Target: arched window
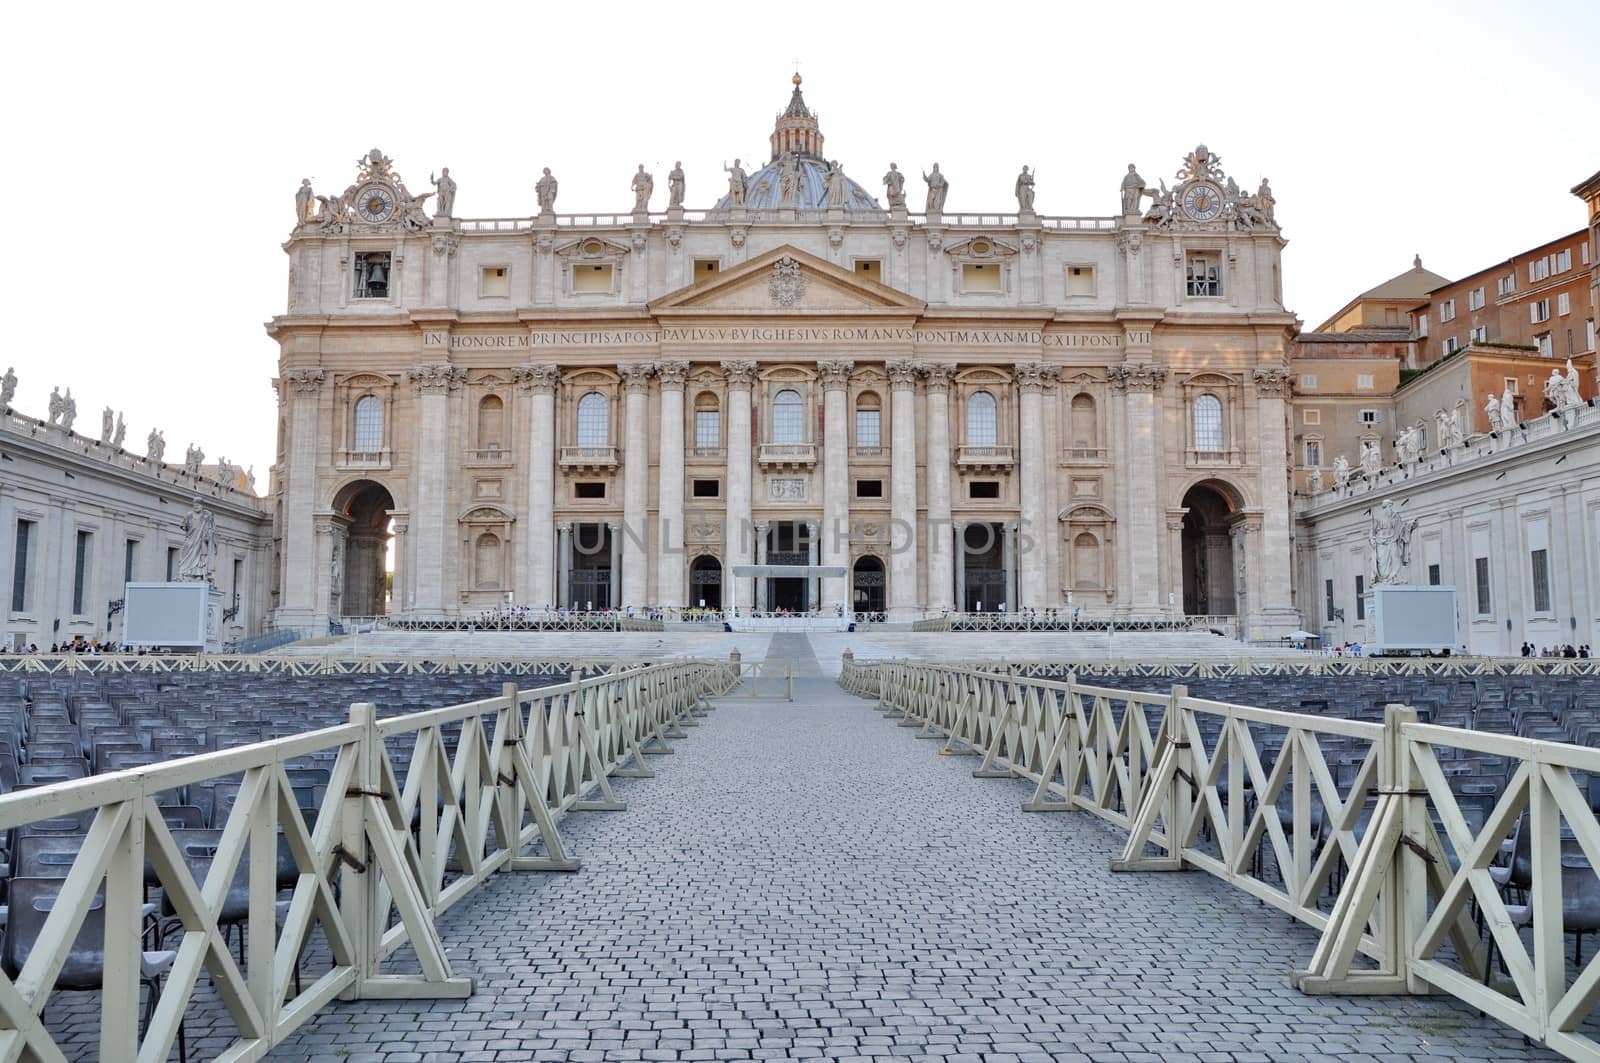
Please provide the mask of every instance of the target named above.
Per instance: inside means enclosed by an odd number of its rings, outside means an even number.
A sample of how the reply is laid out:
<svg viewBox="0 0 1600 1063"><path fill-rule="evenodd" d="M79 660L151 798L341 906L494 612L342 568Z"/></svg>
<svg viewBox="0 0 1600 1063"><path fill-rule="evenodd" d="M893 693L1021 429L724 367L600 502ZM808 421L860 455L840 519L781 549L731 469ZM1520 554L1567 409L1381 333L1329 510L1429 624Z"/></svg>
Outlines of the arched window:
<svg viewBox="0 0 1600 1063"><path fill-rule="evenodd" d="M1091 532L1081 532L1074 538L1072 546L1072 564L1073 582L1075 589L1097 589L1101 587L1102 573L1101 553L1099 540Z"/></svg>
<svg viewBox="0 0 1600 1063"><path fill-rule="evenodd" d="M1093 457L1098 447L1098 432L1096 404L1092 396L1081 392L1072 399L1070 408L1071 412L1070 430L1073 450L1076 457Z"/></svg>
<svg viewBox="0 0 1600 1063"><path fill-rule="evenodd" d="M973 446L997 446L998 431L997 402L993 395L986 391L979 391L970 396L967 401L967 421L966 444Z"/></svg>
<svg viewBox="0 0 1600 1063"><path fill-rule="evenodd" d="M494 533L485 532L478 537L475 544L476 587L480 589L495 589L501 586L501 541Z"/></svg>
<svg viewBox="0 0 1600 1063"><path fill-rule="evenodd" d="M596 392L590 392L581 398L577 407L577 445L581 447L602 447L609 445L609 409L606 397Z"/></svg>
<svg viewBox="0 0 1600 1063"><path fill-rule="evenodd" d="M804 428L803 401L799 392L792 389L785 389L778 392L772 402L772 442L779 444L797 444L804 442Z"/></svg>
<svg viewBox="0 0 1600 1063"><path fill-rule="evenodd" d="M857 448L878 448L882 447L881 434L881 400L875 392L865 391L858 396L856 402L856 435L855 444Z"/></svg>
<svg viewBox="0 0 1600 1063"><path fill-rule="evenodd" d="M696 448L714 449L721 447L721 427L719 403L716 395L710 391L700 392L695 401L694 444Z"/></svg>
<svg viewBox="0 0 1600 1063"><path fill-rule="evenodd" d="M1223 435L1222 404L1216 396L1209 394L1202 394L1194 400L1193 411L1195 449L1201 451L1222 451L1224 447Z"/></svg>
<svg viewBox="0 0 1600 1063"><path fill-rule="evenodd" d="M381 451L383 447L383 407L382 400L375 396L363 396L356 403L354 409L354 429L353 450L367 452Z"/></svg>
<svg viewBox="0 0 1600 1063"><path fill-rule="evenodd" d="M480 401L478 414L478 450L500 450L504 443L504 404L502 399L495 395L487 395Z"/></svg>

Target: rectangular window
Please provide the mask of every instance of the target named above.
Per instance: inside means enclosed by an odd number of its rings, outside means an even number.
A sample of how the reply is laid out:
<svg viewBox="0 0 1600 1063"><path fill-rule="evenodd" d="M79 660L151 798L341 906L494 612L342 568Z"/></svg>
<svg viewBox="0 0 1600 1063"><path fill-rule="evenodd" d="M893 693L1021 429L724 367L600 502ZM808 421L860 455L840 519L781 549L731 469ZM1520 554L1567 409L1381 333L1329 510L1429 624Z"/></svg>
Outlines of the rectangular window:
<svg viewBox="0 0 1600 1063"><path fill-rule="evenodd" d="M134 578L137 544L136 540L129 539L125 541L124 576L124 582L132 582Z"/></svg>
<svg viewBox="0 0 1600 1063"><path fill-rule="evenodd" d="M34 522L18 519L16 527L16 537L13 570L13 580L11 610L15 612L24 612L27 608L28 573L29 555Z"/></svg>
<svg viewBox="0 0 1600 1063"><path fill-rule="evenodd" d="M613 289L614 270L612 264L586 264L572 266L573 291L579 293L610 293Z"/></svg>
<svg viewBox="0 0 1600 1063"><path fill-rule="evenodd" d="M1000 265L996 263L965 263L962 268L963 292L1000 292L1002 289Z"/></svg>
<svg viewBox="0 0 1600 1063"><path fill-rule="evenodd" d="M76 534L72 615L83 615L86 598L88 573L92 558L92 533L84 530L79 530Z"/></svg>
<svg viewBox="0 0 1600 1063"><path fill-rule="evenodd" d="M1441 585L1441 566L1438 564L1430 564L1428 567L1428 583L1432 586L1437 586Z"/></svg>
<svg viewBox="0 0 1600 1063"><path fill-rule="evenodd" d="M1334 581L1328 578L1325 582L1325 606L1326 620L1332 623L1335 619L1334 588Z"/></svg>
<svg viewBox="0 0 1600 1063"><path fill-rule="evenodd" d="M359 299L368 298L379 299L388 298L391 267L391 252L367 252L355 255L353 262L353 297Z"/></svg>
<svg viewBox="0 0 1600 1063"><path fill-rule="evenodd" d="M1586 350L1594 350L1596 345L1596 328L1594 319L1588 319L1586 323Z"/></svg>
<svg viewBox="0 0 1600 1063"><path fill-rule="evenodd" d="M1550 256L1545 256L1529 262L1528 270L1530 283L1547 279L1550 273Z"/></svg>
<svg viewBox="0 0 1600 1063"><path fill-rule="evenodd" d="M1305 467L1310 468L1316 468L1322 466L1320 440L1306 440L1305 445Z"/></svg>
<svg viewBox="0 0 1600 1063"><path fill-rule="evenodd" d="M1316 375L1312 374L1301 374L1299 378L1299 387L1306 390L1315 389L1318 385L1318 379Z"/></svg>
<svg viewBox="0 0 1600 1063"><path fill-rule="evenodd" d="M971 481L969 485L969 498L976 499L997 499L999 495L999 481Z"/></svg>
<svg viewBox="0 0 1600 1063"><path fill-rule="evenodd" d="M167 551L166 568L166 573L165 578L167 582L171 582L175 581L176 575L177 562L179 551L177 547L169 547Z"/></svg>
<svg viewBox="0 0 1600 1063"><path fill-rule="evenodd" d="M1356 620L1365 620L1365 582L1364 575L1356 575L1355 580L1355 590L1356 596L1355 600Z"/></svg>
<svg viewBox="0 0 1600 1063"><path fill-rule="evenodd" d="M1317 409L1303 409L1302 414L1303 425L1320 425L1321 421L1320 417L1321 411Z"/></svg>
<svg viewBox="0 0 1600 1063"><path fill-rule="evenodd" d="M1551 601L1548 562L1548 552L1545 548L1531 551L1532 588L1533 592L1533 612L1538 613L1547 613L1551 611Z"/></svg>
<svg viewBox="0 0 1600 1063"><path fill-rule="evenodd" d="M1490 615L1491 609L1489 557L1475 557L1474 566L1476 590L1476 614L1481 615Z"/></svg>
<svg viewBox="0 0 1600 1063"><path fill-rule="evenodd" d="M243 576L244 562L240 559L234 559L232 566L232 601L236 604L240 598Z"/></svg>
<svg viewBox="0 0 1600 1063"><path fill-rule="evenodd" d="M1361 424L1366 425L1374 425L1380 422L1379 411L1372 409L1363 409L1359 411L1359 419Z"/></svg>
<svg viewBox="0 0 1600 1063"><path fill-rule="evenodd" d="M1095 295L1095 285L1094 270L1092 266L1068 266L1067 272L1066 294L1070 297L1091 297Z"/></svg>
<svg viewBox="0 0 1600 1063"><path fill-rule="evenodd" d="M1509 295L1515 291L1515 274L1509 274L1500 278L1498 285L1498 294L1501 296Z"/></svg>
<svg viewBox="0 0 1600 1063"><path fill-rule="evenodd" d="M1450 336L1443 339L1443 351L1446 356L1455 353L1459 348L1458 342L1455 336Z"/></svg>
<svg viewBox="0 0 1600 1063"><path fill-rule="evenodd" d="M720 259L705 259L695 259L693 264L694 280L697 283L714 276L720 272Z"/></svg>
<svg viewBox="0 0 1600 1063"><path fill-rule="evenodd" d="M1558 273L1567 271L1572 268L1572 263L1571 248L1558 252L1555 256L1554 272Z"/></svg>
<svg viewBox="0 0 1600 1063"><path fill-rule="evenodd" d="M695 414L695 447L700 448L720 448L720 410L697 410Z"/></svg>
<svg viewBox="0 0 1600 1063"><path fill-rule="evenodd" d="M873 480L857 480L856 485L856 497L861 498L883 498L883 484L881 480Z"/></svg>
<svg viewBox="0 0 1600 1063"><path fill-rule="evenodd" d="M1213 253L1190 253L1187 257L1185 276L1187 294L1191 297L1216 297L1223 295L1221 270L1218 256Z"/></svg>
<svg viewBox="0 0 1600 1063"><path fill-rule="evenodd" d="M855 445L859 448L881 448L881 411L868 409L867 410L857 409L856 414L856 440Z"/></svg>
<svg viewBox="0 0 1600 1063"><path fill-rule="evenodd" d="M857 259L854 264L857 275L878 283L882 283L882 267L881 260L875 259Z"/></svg>
<svg viewBox="0 0 1600 1063"><path fill-rule="evenodd" d="M574 486L574 498L579 499L604 499L606 495L606 484L602 482L576 482Z"/></svg>
<svg viewBox="0 0 1600 1063"><path fill-rule="evenodd" d="M1529 304L1531 323L1540 323L1548 320L1550 314L1549 299L1545 298L1533 302Z"/></svg>
<svg viewBox="0 0 1600 1063"><path fill-rule="evenodd" d="M1535 338L1536 343L1540 356L1547 358L1553 357L1553 347L1552 334L1548 332L1538 334Z"/></svg>
<svg viewBox="0 0 1600 1063"><path fill-rule="evenodd" d="M1476 343L1483 343L1487 342L1487 326L1477 326L1469 333L1469 341Z"/></svg>
<svg viewBox="0 0 1600 1063"><path fill-rule="evenodd" d="M716 479L695 479L692 483L692 498L716 498L720 496L720 481Z"/></svg>
<svg viewBox="0 0 1600 1063"><path fill-rule="evenodd" d="M1557 315L1562 316L1570 315L1570 297L1569 293L1564 292L1557 294Z"/></svg>
<svg viewBox="0 0 1600 1063"><path fill-rule="evenodd" d="M1441 324L1450 322L1454 319L1456 315L1454 299L1449 299L1441 302L1440 306L1439 317Z"/></svg>
<svg viewBox="0 0 1600 1063"><path fill-rule="evenodd" d="M510 291L508 267L501 266L483 267L480 273L480 296L488 298L500 298L509 297Z"/></svg>
<svg viewBox="0 0 1600 1063"><path fill-rule="evenodd" d="M1417 330L1419 338L1426 338L1429 334L1429 326L1430 318L1425 314L1418 316L1414 316L1417 326Z"/></svg>
<svg viewBox="0 0 1600 1063"><path fill-rule="evenodd" d="M1474 289L1469 292L1469 309L1474 311L1482 309L1485 304L1485 292L1484 288L1480 287Z"/></svg>
<svg viewBox="0 0 1600 1063"><path fill-rule="evenodd" d="M1357 374L1356 381L1356 385L1357 389L1370 390L1374 388L1374 376L1371 374Z"/></svg>

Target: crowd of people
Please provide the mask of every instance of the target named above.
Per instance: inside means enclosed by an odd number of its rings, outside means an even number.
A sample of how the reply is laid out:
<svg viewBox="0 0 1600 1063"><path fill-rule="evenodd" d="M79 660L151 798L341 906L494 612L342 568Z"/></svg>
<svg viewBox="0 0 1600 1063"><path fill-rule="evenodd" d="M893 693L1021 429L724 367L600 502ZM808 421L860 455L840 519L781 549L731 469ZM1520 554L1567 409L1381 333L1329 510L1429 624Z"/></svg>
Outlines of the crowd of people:
<svg viewBox="0 0 1600 1063"><path fill-rule="evenodd" d="M1591 647L1587 644L1576 646L1569 644L1557 646L1536 647L1532 642L1526 641L1521 646L1521 656L1526 657L1553 658L1576 658L1587 659L1591 657Z"/></svg>
<svg viewBox="0 0 1600 1063"><path fill-rule="evenodd" d="M42 651L35 642L13 652L26 655L36 655L46 652L51 655L73 654L90 655L109 654L127 652L120 644L110 641L103 642L97 639L89 639L79 636L71 640L51 644L48 651ZM141 647L137 652L141 654L146 653L145 649Z"/></svg>

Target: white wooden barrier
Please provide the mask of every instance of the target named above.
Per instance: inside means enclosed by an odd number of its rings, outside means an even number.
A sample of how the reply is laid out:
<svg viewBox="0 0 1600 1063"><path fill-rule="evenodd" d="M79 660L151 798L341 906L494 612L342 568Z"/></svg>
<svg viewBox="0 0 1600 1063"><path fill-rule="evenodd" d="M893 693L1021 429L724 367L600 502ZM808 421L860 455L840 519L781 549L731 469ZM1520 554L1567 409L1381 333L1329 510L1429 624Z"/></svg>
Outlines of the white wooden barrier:
<svg viewBox="0 0 1600 1063"><path fill-rule="evenodd" d="M737 678L729 662L682 659L521 691L508 682L499 697L379 721L373 704L352 705L349 722L302 735L0 796L0 830L91 810L93 823L27 961L14 981L0 975L0 1059L65 1059L40 1017L89 908L103 896L106 928L99 1059L165 1061L203 969L208 972L238 1036L219 1059L257 1060L334 999L464 997L472 992L471 980L454 974L436 919L501 870L573 870L579 866L556 830L558 812L620 809L608 777L651 774L643 755L665 751ZM164 821L154 795L228 776L243 777L205 882L196 882ZM176 956L146 1032L139 1037L141 922L147 860L177 915ZM317 753L334 754L326 800L309 826L297 805L284 764ZM234 959L218 926L231 884L249 854L245 964ZM321 927L332 965L302 989L295 988L297 962L313 927ZM281 912L276 877L280 830L300 871L290 899ZM412 754L401 781L384 740L409 740ZM409 945L413 970L392 973L384 963Z"/></svg>

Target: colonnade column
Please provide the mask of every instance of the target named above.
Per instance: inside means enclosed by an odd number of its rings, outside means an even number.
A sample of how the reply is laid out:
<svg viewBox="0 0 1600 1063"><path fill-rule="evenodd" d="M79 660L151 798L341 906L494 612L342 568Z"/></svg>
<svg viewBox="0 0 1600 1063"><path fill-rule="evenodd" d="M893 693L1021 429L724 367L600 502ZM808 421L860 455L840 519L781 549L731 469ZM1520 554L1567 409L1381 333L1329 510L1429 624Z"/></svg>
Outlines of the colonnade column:
<svg viewBox="0 0 1600 1063"><path fill-rule="evenodd" d="M752 479L751 450L752 445L751 412L751 393L756 367L755 361L724 361L722 366L727 378L727 434L726 438L727 494L724 536L724 588L732 588L731 597L725 598L724 606L748 611L753 601L753 586L750 581L734 578L733 566L749 564Z"/></svg>
<svg viewBox="0 0 1600 1063"><path fill-rule="evenodd" d="M817 362L817 371L822 381L824 396L824 450L821 564L844 566L848 572L849 552L848 394L847 389L854 363L847 360L826 360ZM826 577L821 582L821 609L832 610L848 604L849 577Z"/></svg>
<svg viewBox="0 0 1600 1063"><path fill-rule="evenodd" d="M1290 545L1289 446L1286 436L1285 396L1289 379L1287 368L1269 367L1255 370L1252 377L1257 390L1260 464L1260 497L1262 513L1262 530L1259 540L1259 563L1254 576L1252 605L1259 620L1271 629L1260 633L1267 638L1293 630L1299 623L1290 594L1293 579Z"/></svg>
<svg viewBox="0 0 1600 1063"><path fill-rule="evenodd" d="M447 496L449 492L449 393L461 387L466 370L444 363L416 366L408 372L417 396L416 468L412 512L415 539L414 594L413 611L419 616L434 617L445 614L443 577L446 546L454 538L445 534Z"/></svg>
<svg viewBox="0 0 1600 1063"><path fill-rule="evenodd" d="M921 367L926 383L926 421L927 443L926 469L928 548L928 609L944 610L953 608L960 583L959 579L952 585L952 554L954 531L951 525L951 492L948 405L948 390L956 368L952 365L930 364ZM958 567L963 564L958 547L956 553Z"/></svg>
<svg viewBox="0 0 1600 1063"><path fill-rule="evenodd" d="M656 604L665 607L682 607L686 605L684 539L684 494L685 460L684 387L688 370L688 362L670 361L657 364L657 373L660 384L660 436L658 502L658 564Z"/></svg>
<svg viewBox="0 0 1600 1063"><path fill-rule="evenodd" d="M313 622L315 615L315 581L306 577L313 570L315 537L312 515L316 508L316 470L319 408L325 373L320 368L286 370L279 381L280 399L289 409L288 469L286 477L282 557L280 565L280 627L304 625Z"/></svg>
<svg viewBox="0 0 1600 1063"><path fill-rule="evenodd" d="M890 378L892 395L890 567L887 605L891 621L904 622L915 619L918 599L915 397L916 365L910 360L890 360L885 365Z"/></svg>
<svg viewBox="0 0 1600 1063"><path fill-rule="evenodd" d="M555 393L559 378L558 367L546 364L517 366L513 374L519 387L530 395L527 522L527 565L526 604L538 608L558 603L555 572L557 563L553 540L554 525L555 455Z"/></svg>
<svg viewBox="0 0 1600 1063"><path fill-rule="evenodd" d="M573 527L572 522L563 522L556 526L557 535L555 605L560 609L569 605L570 571L572 544L571 540Z"/></svg>
<svg viewBox="0 0 1600 1063"><path fill-rule="evenodd" d="M656 369L652 362L621 365L617 370L623 379L625 391L624 509L623 532L621 600L613 596L613 606L620 604L632 607L642 607L648 604L648 484L649 448L649 379ZM613 539L613 557L617 545Z"/></svg>
<svg viewBox="0 0 1600 1063"><path fill-rule="evenodd" d="M1112 386L1123 393L1126 467L1130 471L1127 486L1127 533L1121 542L1130 560L1131 585L1121 597L1127 604L1127 615L1150 619L1161 615L1158 519L1165 509L1159 490L1164 463L1158 459L1156 434L1157 422L1156 396L1167 375L1166 367L1145 363L1110 367Z"/></svg>
<svg viewBox="0 0 1600 1063"><path fill-rule="evenodd" d="M1046 555L1045 536L1051 534L1046 506L1045 453L1045 424L1043 410L1043 391L1054 381L1054 370L1037 363L1026 363L1015 366L1015 377L1020 395L1019 416L1021 518L1018 597L1015 608L1040 608L1052 600L1046 593Z"/></svg>
<svg viewBox="0 0 1600 1063"><path fill-rule="evenodd" d="M621 604L621 571L623 563L623 554L622 531L625 523L616 521L608 521L605 525L609 533L610 546L609 553L609 606L614 609Z"/></svg>

